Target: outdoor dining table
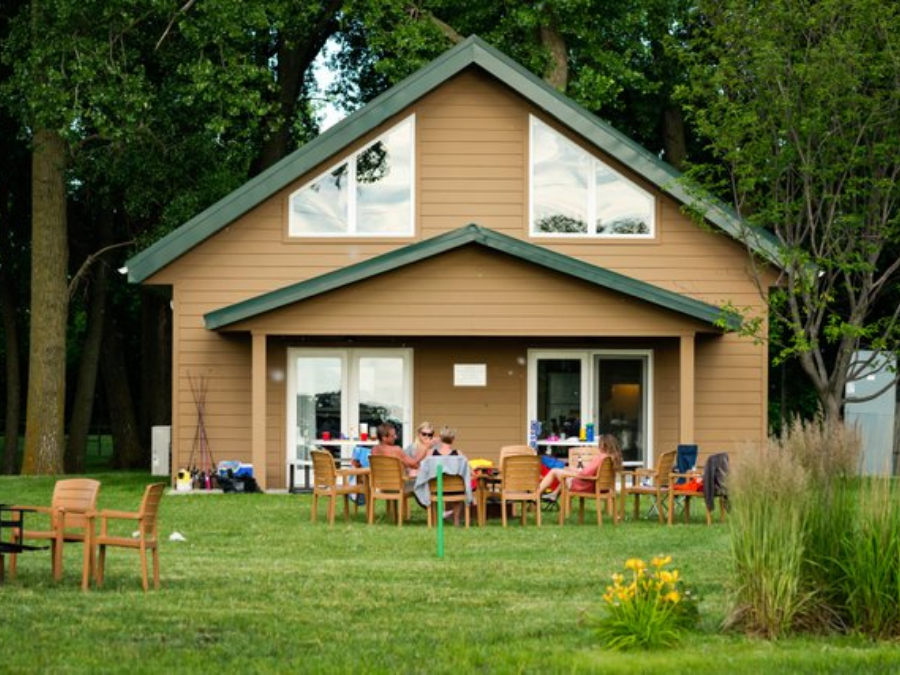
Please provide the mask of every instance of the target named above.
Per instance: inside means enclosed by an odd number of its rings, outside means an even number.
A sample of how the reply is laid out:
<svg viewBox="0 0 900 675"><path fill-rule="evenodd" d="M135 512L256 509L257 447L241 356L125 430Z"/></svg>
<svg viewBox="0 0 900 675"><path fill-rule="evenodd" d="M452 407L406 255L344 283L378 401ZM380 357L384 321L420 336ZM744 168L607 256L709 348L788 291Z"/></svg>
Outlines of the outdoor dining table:
<svg viewBox="0 0 900 675"><path fill-rule="evenodd" d="M24 531L24 513L35 512L35 509L4 504L0 504L0 583L4 582L5 572L5 555L15 556L25 551L42 550L48 547L29 545L3 540L3 527ZM3 515L9 513L9 518Z"/></svg>

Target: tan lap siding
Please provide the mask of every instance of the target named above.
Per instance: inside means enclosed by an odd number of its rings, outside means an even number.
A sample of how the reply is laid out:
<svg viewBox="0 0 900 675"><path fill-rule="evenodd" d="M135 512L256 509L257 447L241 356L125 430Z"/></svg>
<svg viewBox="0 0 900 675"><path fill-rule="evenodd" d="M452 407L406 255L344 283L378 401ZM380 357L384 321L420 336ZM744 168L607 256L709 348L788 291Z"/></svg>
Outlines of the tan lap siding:
<svg viewBox="0 0 900 675"><path fill-rule="evenodd" d="M496 460L502 445L526 442L526 346L522 343L487 338L459 339L418 343L415 352L415 424L427 419L439 428L443 423L455 427L458 432L456 445L470 458L483 457ZM485 364L487 371L487 385L483 387L456 387L453 381L453 364Z"/></svg>
<svg viewBox="0 0 900 675"><path fill-rule="evenodd" d="M709 326L635 299L478 246L471 246L448 253L437 259L420 262L362 282L333 291L231 326L228 330L263 330L271 334L349 335L582 335L671 335L686 330L710 330ZM385 321L373 321L373 308L381 308Z"/></svg>

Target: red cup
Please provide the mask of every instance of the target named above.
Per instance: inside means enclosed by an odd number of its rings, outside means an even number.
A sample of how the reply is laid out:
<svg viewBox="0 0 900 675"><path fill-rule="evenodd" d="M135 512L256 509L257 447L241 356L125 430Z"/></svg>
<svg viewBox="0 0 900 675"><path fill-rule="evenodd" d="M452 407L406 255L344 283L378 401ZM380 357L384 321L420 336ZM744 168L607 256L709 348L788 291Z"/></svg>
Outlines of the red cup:
<svg viewBox="0 0 900 675"><path fill-rule="evenodd" d="M322 434L322 439L327 441L331 439L331 433L327 431L323 431Z"/></svg>
<svg viewBox="0 0 900 675"><path fill-rule="evenodd" d="M368 439L368 434L367 432L363 432L360 434L361 440L362 441L367 441Z"/></svg>

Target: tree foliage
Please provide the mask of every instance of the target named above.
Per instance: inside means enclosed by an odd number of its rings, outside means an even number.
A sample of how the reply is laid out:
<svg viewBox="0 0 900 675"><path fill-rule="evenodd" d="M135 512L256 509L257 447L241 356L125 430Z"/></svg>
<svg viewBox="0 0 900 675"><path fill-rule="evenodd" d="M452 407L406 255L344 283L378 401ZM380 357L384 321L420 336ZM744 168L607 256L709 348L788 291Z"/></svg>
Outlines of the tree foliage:
<svg viewBox="0 0 900 675"><path fill-rule="evenodd" d="M878 303L886 294L896 292L900 230L900 7L871 0L792 1L701 0L686 61L691 83L681 90L694 122L717 162L695 166L691 176L712 191L730 197L739 215L749 223L768 229L778 238L782 268L771 298L772 315L782 338L777 358L797 357L814 385L827 416L837 418L846 399L846 383L858 377L864 364L853 363L853 354L861 347L892 350L898 346L898 307L883 313Z"/></svg>
<svg viewBox="0 0 900 675"><path fill-rule="evenodd" d="M682 45L690 4L687 0L650 0L640 3L624 3L607 0L548 0L537 3L508 0L486 3L466 3L455 0L422 0L413 3L396 0L348 0L341 32L336 36L342 48L331 57L331 64L340 77L332 92L350 111L421 67L464 38L475 33L591 111L677 165L685 152L684 128L672 93L682 70L665 45L669 42ZM674 143L666 136L673 133L678 137Z"/></svg>

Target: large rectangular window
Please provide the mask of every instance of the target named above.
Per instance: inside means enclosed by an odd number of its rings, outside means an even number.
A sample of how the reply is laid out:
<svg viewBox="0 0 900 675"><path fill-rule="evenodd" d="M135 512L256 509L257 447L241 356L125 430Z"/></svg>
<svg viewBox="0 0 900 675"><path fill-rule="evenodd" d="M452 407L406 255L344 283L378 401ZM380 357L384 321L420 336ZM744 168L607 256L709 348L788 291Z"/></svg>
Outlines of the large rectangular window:
<svg viewBox="0 0 900 675"><path fill-rule="evenodd" d="M530 147L531 221L530 232L532 236L568 236L652 238L655 228L655 201L650 194L556 131L536 118L531 117Z"/></svg>
<svg viewBox="0 0 900 675"><path fill-rule="evenodd" d="M289 199L289 233L291 237L376 236L411 236L413 232L414 158L414 139L415 117L411 116L400 123L338 165L332 167L293 193Z"/></svg>

